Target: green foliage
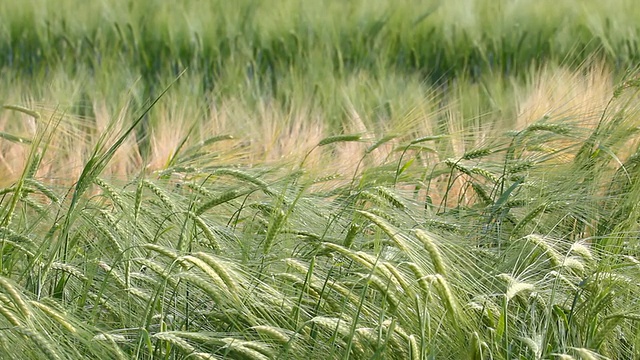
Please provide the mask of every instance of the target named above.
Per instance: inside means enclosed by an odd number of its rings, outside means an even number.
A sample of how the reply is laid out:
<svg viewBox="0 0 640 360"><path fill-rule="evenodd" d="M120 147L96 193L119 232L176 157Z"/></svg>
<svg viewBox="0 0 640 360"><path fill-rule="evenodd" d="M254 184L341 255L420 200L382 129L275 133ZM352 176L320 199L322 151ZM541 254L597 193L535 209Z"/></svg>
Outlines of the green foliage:
<svg viewBox="0 0 640 360"><path fill-rule="evenodd" d="M7 175L0 178L0 354L18 359L387 359L640 358L640 245L640 183L638 80L624 70L638 62L638 8L633 0L606 2L471 0L464 2L402 0L308 1L128 1L0 1L0 94L8 103L29 102L35 108L3 104L0 138L0 165ZM564 108L533 121L521 120L520 93L542 85L531 81L545 69L557 70L560 63L574 68L596 57L625 77L601 107L582 112ZM290 136L300 157L278 154L280 161L266 161L268 145L278 148ZM65 165L73 156L82 166ZM26 158L18 168L12 160Z"/></svg>
<svg viewBox="0 0 640 360"><path fill-rule="evenodd" d="M160 176L124 183L93 176L82 195L26 177L19 192L15 186L4 193L1 216L7 220L1 229L0 291L3 353L36 358L84 358L314 358L321 353L330 358L511 358L515 353L527 358L595 354L619 359L638 356L639 295L638 248L633 242L638 213L621 211L639 199L633 181L635 156L625 165L630 178L620 184L618 175L623 168L610 156L587 167L580 164L581 144L612 138L607 123L619 120L605 118L595 133L582 132L553 123L535 124L521 131L515 141L511 133L495 138L493 145L465 152L459 159L443 156L439 163L407 167L400 177L371 175L396 166L393 160L377 169L369 165L353 182L342 182L329 193L316 186L319 180L303 175L292 176L278 168L215 169L183 173L180 158ZM576 141L574 162L526 150L532 142L561 140L570 134ZM461 182L479 198L468 201L452 183ZM625 138L606 142L612 153L624 150ZM438 212L424 206L425 197L442 199ZM406 192L427 181L446 186ZM601 189L610 183L616 190L603 195ZM117 137L109 148L115 150L123 141ZM609 223L609 214L616 214L618 226ZM408 140L402 148L422 140ZM373 138L364 149L379 143ZM429 141L446 141L452 138L440 137ZM76 220L64 224L72 213Z"/></svg>

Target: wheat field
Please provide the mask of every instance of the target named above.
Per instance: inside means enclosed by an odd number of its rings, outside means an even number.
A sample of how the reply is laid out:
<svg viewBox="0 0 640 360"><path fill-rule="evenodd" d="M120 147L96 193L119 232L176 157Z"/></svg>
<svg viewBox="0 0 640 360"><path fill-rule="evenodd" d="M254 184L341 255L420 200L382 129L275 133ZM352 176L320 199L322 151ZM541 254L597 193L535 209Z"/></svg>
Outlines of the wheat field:
<svg viewBox="0 0 640 360"><path fill-rule="evenodd" d="M26 0L0 3L0 201L0 359L633 359L640 358L640 189L638 41L640 13L634 1L460 1L221 1L107 0L99 2Z"/></svg>

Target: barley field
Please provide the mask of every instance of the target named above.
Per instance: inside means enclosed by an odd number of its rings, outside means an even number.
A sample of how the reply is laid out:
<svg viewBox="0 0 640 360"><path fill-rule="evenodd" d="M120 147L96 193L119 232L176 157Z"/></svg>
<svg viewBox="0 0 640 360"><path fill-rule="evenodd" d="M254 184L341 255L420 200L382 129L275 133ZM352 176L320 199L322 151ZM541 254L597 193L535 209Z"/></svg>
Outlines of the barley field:
<svg viewBox="0 0 640 360"><path fill-rule="evenodd" d="M0 359L640 359L640 75L640 9L634 0L458 0L264 0L209 1L129 0L0 1Z"/></svg>

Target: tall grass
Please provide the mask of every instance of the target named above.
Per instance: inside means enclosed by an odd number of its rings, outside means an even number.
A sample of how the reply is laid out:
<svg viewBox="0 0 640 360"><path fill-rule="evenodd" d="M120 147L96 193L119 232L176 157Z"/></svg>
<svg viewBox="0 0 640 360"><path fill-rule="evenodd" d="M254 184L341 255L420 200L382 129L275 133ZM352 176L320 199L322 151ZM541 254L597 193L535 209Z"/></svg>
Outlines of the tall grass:
<svg viewBox="0 0 640 360"><path fill-rule="evenodd" d="M187 132L201 140L224 133L244 138L255 163L279 158L298 147L284 138L313 137L312 143L335 133L373 131L378 138L392 132L404 132L388 124L399 123L417 112L432 114L458 101L465 121L488 123L487 114L501 111L500 119L512 119L515 114L512 96L532 81L527 74L539 74L539 68L564 65L574 71L594 57L603 60L618 76L636 63L637 11L633 1L618 0L606 6L600 2L540 1L533 3L473 0L464 4L432 1L360 1L280 2L276 5L246 0L230 3L222 1L206 2L122 1L84 2L69 0L51 2L32 0L23 3L5 2L0 5L1 95L4 104L25 104L44 113L75 114L83 124L73 127L74 141L92 138L82 129L103 129L114 117L134 118L148 99L153 98L183 70L188 71L169 98L144 119L130 145L132 165L116 171L122 174L135 172L141 165L160 169ZM6 133L17 135L3 124L17 122L6 117L0 120ZM167 131L167 123L180 124L181 131ZM272 150L272 156L264 156L264 150Z"/></svg>
<svg viewBox="0 0 640 360"><path fill-rule="evenodd" d="M4 3L1 8L4 56L1 62L31 75L63 65L72 72L88 69L96 72L124 64L151 80L165 72L178 72L187 65L205 74L205 88L232 86L231 82L218 83L221 75L256 75L252 80L270 86L277 92L283 74L295 75L298 71L320 79L329 72L344 75L356 70L379 71L391 68L407 71L420 71L436 80L446 75L470 72L475 75L490 69L510 73L525 70L535 59L547 59L580 61L599 48L612 63L622 66L636 62L638 10L632 0L619 0L606 4L597 1L575 2L566 0L529 2L467 0L462 3L404 0L398 2L385 0L340 2L329 0L310 2L291 1L265 2L242 0L234 3L189 1L179 3L146 0L133 3L112 0L96 3L68 0L52 3L41 0L30 0L22 3ZM51 68L40 68L44 59Z"/></svg>
<svg viewBox="0 0 640 360"><path fill-rule="evenodd" d="M613 92L592 123L563 112L528 123L495 129L491 136L470 147L466 131L431 137L385 139L399 148L379 163L367 163L354 176L353 167L324 169L328 178L318 178L317 165L259 166L239 168L214 164L218 154L206 151L208 142L176 150L175 161L159 173L120 180L103 175L97 165L105 156L99 151L90 156L75 185L51 184L36 175L52 146L55 120L38 119L32 146L22 144L30 155L19 181L2 190L0 288L3 353L24 358L260 358L400 358L502 358L590 357L629 358L638 357L637 323L639 319L637 225L635 173L637 112L635 84L632 80ZM352 136L322 138L309 155L357 143L364 159L380 140ZM114 125L102 143L103 149L126 147L125 133L117 138ZM417 145L432 147L427 157Z"/></svg>
<svg viewBox="0 0 640 360"><path fill-rule="evenodd" d="M387 359L640 358L640 284L638 236L639 83L636 77L638 12L632 1L597 2L549 1L331 1L228 2L98 1L0 2L0 98L0 354L23 359L304 359Z"/></svg>
<svg viewBox="0 0 640 360"><path fill-rule="evenodd" d="M637 61L635 48L638 15L634 2L619 0L607 7L600 2L546 1L531 3L476 0L453 4L435 1L332 1L308 2L286 1L273 4L246 0L205 2L121 1L86 2L67 0L51 2L34 0L0 4L1 96L3 104L23 104L40 111L44 117L75 115L74 125L64 130L74 142L73 150L68 145L56 155L70 158L68 172L76 173L88 156L76 144L92 143L114 118L132 118L185 68L187 73L155 111L145 116L134 137L126 143L128 161L114 161L113 174L134 174L141 166L162 169L185 137L195 142L226 133L243 139L234 155L252 163L278 160L301 148L294 138L309 138L310 145L337 133L372 133L374 138L405 131L405 120L432 117L429 126L448 122L439 118L460 114L464 121L485 125L516 118L513 95L528 92L541 68L553 69L562 64L566 71L581 69L594 58L605 62L616 78ZM27 138L34 128L3 111L0 120L5 134ZM2 170L10 173L22 167L8 154L22 150L10 149L3 153ZM577 96L569 95L564 99L550 99L552 106L572 109ZM534 122L537 111L526 111Z"/></svg>

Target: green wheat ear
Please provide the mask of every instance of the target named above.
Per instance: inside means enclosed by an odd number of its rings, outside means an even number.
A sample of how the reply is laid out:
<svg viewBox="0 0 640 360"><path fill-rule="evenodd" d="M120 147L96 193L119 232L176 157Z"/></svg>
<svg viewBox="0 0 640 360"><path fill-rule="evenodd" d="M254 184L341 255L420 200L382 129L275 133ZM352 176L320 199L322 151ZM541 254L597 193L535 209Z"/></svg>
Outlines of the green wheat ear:
<svg viewBox="0 0 640 360"><path fill-rule="evenodd" d="M300 163L299 168L302 168L305 162L308 157L316 148L325 146L336 143L345 142L354 142L362 140L362 135L358 134L345 134L341 135L332 136L325 138L319 141L312 149L307 152Z"/></svg>
<svg viewBox="0 0 640 360"><path fill-rule="evenodd" d="M447 273L446 266L438 246L430 234L420 229L416 229L415 232L416 237L423 243L425 249L428 253L431 258L433 264L435 269L436 273L446 277Z"/></svg>
<svg viewBox="0 0 640 360"><path fill-rule="evenodd" d="M17 105L3 105L3 108L9 110L20 112L30 116L36 120L39 120L41 117L40 113L36 111Z"/></svg>
<svg viewBox="0 0 640 360"><path fill-rule="evenodd" d="M22 137L3 132L0 132L0 138L11 142L25 144L31 144L32 140Z"/></svg>
<svg viewBox="0 0 640 360"><path fill-rule="evenodd" d="M347 134L345 135L338 135L325 138L320 141L317 145L319 147L324 146L335 143L342 142L352 142L361 140L362 136L357 134Z"/></svg>

